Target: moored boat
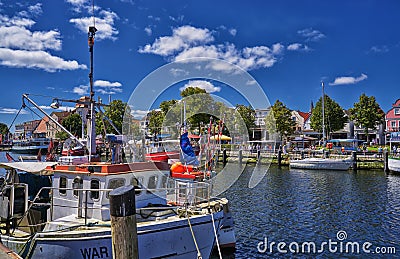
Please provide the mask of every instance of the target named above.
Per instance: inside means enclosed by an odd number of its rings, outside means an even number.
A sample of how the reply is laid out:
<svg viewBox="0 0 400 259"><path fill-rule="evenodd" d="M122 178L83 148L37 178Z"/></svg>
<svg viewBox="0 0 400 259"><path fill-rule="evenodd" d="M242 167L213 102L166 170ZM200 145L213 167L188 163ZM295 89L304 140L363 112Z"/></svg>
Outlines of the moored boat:
<svg viewBox="0 0 400 259"><path fill-rule="evenodd" d="M290 168L304 169L325 170L347 170L352 166L353 162L352 158L343 159L321 158L304 158L306 159L296 160L290 160L290 165L289 163Z"/></svg>
<svg viewBox="0 0 400 259"><path fill-rule="evenodd" d="M388 159L388 167L390 171L396 172L400 172L400 157L398 156L389 156Z"/></svg>
<svg viewBox="0 0 400 259"><path fill-rule="evenodd" d="M32 154L38 154L39 150L41 150L41 152L46 153L50 142L50 139L46 138L30 138L32 139L20 140L13 140L13 145L12 143L11 151L15 153Z"/></svg>

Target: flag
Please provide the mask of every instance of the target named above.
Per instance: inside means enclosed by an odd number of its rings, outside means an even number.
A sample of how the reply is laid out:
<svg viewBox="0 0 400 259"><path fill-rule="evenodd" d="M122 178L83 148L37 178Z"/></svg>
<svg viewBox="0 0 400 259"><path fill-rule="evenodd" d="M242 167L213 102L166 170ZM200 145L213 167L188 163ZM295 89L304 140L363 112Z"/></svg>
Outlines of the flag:
<svg viewBox="0 0 400 259"><path fill-rule="evenodd" d="M6 157L9 162L15 162L15 161L11 155L7 152L6 153Z"/></svg>
<svg viewBox="0 0 400 259"><path fill-rule="evenodd" d="M188 132L186 132L180 136L180 146L182 151L183 161L185 164L198 165L199 163L192 147L190 143L190 141L188 137Z"/></svg>

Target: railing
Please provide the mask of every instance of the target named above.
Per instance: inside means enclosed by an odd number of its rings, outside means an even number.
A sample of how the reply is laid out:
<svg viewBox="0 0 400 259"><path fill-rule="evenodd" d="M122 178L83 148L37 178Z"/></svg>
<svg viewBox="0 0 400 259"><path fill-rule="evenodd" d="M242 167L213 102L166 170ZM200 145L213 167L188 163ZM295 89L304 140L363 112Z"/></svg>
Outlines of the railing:
<svg viewBox="0 0 400 259"><path fill-rule="evenodd" d="M23 218L26 217L33 206L49 206L50 212L50 221L54 220L54 211L57 207L61 209L64 208L76 209L78 218L84 218L84 224L87 225L89 217L89 210L97 210L108 211L109 209L106 204L103 203L100 207L89 207L89 192L99 192L99 197L105 197L104 192L112 191L112 189L83 189L69 188L47 187L42 187L31 202L21 219L17 225L18 227L21 223ZM201 182L187 182L173 181L175 186L168 188L146 189L135 189L135 191L139 191L145 195L149 192L153 195L158 192L163 192L168 193L165 197L169 205L165 205L171 210L171 206L176 207L189 206L193 208L202 203L210 202L210 195L211 191L209 183ZM54 195L50 195L50 202L39 202L42 193L47 190L53 193L57 191L78 191L78 198L70 201L76 202L77 206L71 205L54 204ZM44 225L42 224L38 224L35 226ZM34 226L32 224L28 227Z"/></svg>

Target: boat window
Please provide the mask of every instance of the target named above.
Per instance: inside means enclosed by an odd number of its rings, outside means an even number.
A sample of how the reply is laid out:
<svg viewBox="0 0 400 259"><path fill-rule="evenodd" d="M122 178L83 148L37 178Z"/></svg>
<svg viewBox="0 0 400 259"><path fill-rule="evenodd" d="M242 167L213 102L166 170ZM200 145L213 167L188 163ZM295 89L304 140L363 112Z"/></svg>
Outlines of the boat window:
<svg viewBox="0 0 400 259"><path fill-rule="evenodd" d="M100 189L100 181L97 179L92 179L90 185L90 189ZM95 191L94 190L90 191L90 198L93 200L98 200L99 198L99 191Z"/></svg>
<svg viewBox="0 0 400 259"><path fill-rule="evenodd" d="M62 175L59 179L59 194L62 195L66 195L67 190L65 189L63 189L67 187L67 178L63 176Z"/></svg>
<svg viewBox="0 0 400 259"><path fill-rule="evenodd" d="M141 177L139 178L133 177L131 181L131 185L135 187L135 193L136 195L140 195L141 191L140 189L142 188L142 184L141 184L143 180L143 178Z"/></svg>
<svg viewBox="0 0 400 259"><path fill-rule="evenodd" d="M161 178L161 184L160 188L167 188L167 177L163 175Z"/></svg>
<svg viewBox="0 0 400 259"><path fill-rule="evenodd" d="M78 198L79 192L77 189L82 189L83 185L83 179L80 177L76 177L73 181L72 188L74 189L73 193L74 197Z"/></svg>
<svg viewBox="0 0 400 259"><path fill-rule="evenodd" d="M117 179L111 179L108 184L108 189L115 189L117 188L125 185L125 179L119 178L115 178ZM107 192L106 196L108 199L109 195L109 192Z"/></svg>
<svg viewBox="0 0 400 259"><path fill-rule="evenodd" d="M147 188L150 189L156 189L157 185L157 183L158 177L155 175L154 175L149 178L149 179ZM149 190L146 192L150 193L153 192Z"/></svg>

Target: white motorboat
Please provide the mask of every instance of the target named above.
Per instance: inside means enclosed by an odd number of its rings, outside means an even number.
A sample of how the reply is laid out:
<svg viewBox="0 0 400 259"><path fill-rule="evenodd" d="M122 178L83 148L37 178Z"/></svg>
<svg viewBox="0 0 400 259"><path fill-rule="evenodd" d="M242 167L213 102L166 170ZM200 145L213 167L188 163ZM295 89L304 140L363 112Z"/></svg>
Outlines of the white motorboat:
<svg viewBox="0 0 400 259"><path fill-rule="evenodd" d="M289 163L290 168L305 169L326 170L347 170L352 166L353 162L352 158L341 159L323 158L304 158L306 159L296 160L290 160L290 165Z"/></svg>
<svg viewBox="0 0 400 259"><path fill-rule="evenodd" d="M400 157L398 156L389 156L388 159L388 167L390 171L396 172L400 172Z"/></svg>

